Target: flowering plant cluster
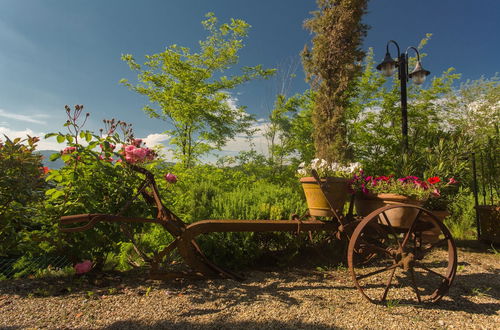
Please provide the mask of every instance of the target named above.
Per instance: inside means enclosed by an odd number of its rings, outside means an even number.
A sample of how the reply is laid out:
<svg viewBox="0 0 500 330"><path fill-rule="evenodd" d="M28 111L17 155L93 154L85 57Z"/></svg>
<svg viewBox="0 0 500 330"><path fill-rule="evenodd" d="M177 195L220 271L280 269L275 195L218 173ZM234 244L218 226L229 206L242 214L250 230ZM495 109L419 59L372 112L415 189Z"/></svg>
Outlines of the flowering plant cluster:
<svg viewBox="0 0 500 330"><path fill-rule="evenodd" d="M143 144L142 139L133 139L129 145L123 145L123 152L125 159L128 163L133 164L152 160L156 157L156 153L150 148L140 146Z"/></svg>
<svg viewBox="0 0 500 330"><path fill-rule="evenodd" d="M335 162L330 163L324 159L314 158L308 165L304 162L300 164L297 173L299 177L303 177L312 176L312 170L316 170L320 177L335 177L350 178L355 173L361 170L361 164L356 162L345 165L340 164Z"/></svg>
<svg viewBox="0 0 500 330"><path fill-rule="evenodd" d="M352 193L362 193L366 195L371 194L390 193L402 195L414 199L424 201L431 197L441 197L441 192L444 188L457 183L455 179L451 178L446 182L442 181L438 176L428 178L427 180L421 179L415 176L408 176L400 178L396 178L393 176L365 176L362 170L354 175L354 176L350 183Z"/></svg>

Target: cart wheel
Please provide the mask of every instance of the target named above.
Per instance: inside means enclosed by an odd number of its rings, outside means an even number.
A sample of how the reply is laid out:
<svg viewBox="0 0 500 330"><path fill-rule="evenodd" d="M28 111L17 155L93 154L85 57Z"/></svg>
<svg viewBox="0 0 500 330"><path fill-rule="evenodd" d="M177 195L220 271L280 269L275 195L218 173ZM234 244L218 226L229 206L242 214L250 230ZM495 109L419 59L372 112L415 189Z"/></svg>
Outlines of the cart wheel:
<svg viewBox="0 0 500 330"><path fill-rule="evenodd" d="M401 303L427 302L437 302L446 294L455 277L457 264L456 246L448 229L429 211L414 205L400 204L380 208L372 212L361 221L352 234L348 249L348 258L349 268L355 284L365 298L374 303L384 303L389 300ZM409 228L396 227L391 224L390 217L393 213L404 210Z"/></svg>

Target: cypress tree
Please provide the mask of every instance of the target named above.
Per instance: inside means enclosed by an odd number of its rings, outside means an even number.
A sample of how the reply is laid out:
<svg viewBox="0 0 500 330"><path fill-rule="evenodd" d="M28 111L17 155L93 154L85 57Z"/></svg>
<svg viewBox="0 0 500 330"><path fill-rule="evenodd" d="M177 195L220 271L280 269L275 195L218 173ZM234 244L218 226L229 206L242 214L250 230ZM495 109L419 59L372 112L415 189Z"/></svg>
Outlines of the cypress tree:
<svg viewBox="0 0 500 330"><path fill-rule="evenodd" d="M369 27L361 22L362 17L366 12L368 0L317 0L319 10L312 13L313 17L305 21L304 27L314 34L311 51L306 45L302 53L302 59L307 81L311 83L312 87L316 92L315 105L313 113L313 121L314 131L313 135L317 157L331 161L344 162L352 157L347 139L346 114L355 85L356 79L361 74L361 62L366 53L360 48Z"/></svg>

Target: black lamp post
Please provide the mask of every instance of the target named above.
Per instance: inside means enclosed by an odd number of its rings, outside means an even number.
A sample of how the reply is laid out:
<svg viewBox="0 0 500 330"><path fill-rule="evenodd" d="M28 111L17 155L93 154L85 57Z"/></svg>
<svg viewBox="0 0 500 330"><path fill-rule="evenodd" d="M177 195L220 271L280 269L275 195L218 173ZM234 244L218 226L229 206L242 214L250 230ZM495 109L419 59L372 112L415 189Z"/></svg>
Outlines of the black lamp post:
<svg viewBox="0 0 500 330"><path fill-rule="evenodd" d="M401 91L401 104L402 126L402 134L403 140L402 147L405 154L408 150L408 131L407 108L407 81L411 78L415 84L420 85L425 81L426 76L430 74L430 72L422 68L420 60L420 56L417 48L413 47L408 47L404 53L401 53L399 46L394 40L390 40L386 46L386 54L384 60L376 68L382 72L382 74L388 77L392 75L397 67L398 69L398 77L401 83L400 85ZM413 49L417 55L417 63L414 69L410 74L408 71L408 50ZM397 48L398 57L394 61L389 52L389 43L393 43Z"/></svg>

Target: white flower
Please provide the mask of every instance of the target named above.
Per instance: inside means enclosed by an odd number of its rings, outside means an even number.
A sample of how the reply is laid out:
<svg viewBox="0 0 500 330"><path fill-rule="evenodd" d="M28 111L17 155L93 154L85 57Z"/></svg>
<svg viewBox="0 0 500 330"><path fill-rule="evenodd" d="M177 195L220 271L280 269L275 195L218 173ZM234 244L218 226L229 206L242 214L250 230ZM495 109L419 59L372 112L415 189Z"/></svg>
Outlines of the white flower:
<svg viewBox="0 0 500 330"><path fill-rule="evenodd" d="M307 170L303 169L300 169L297 171L300 176L306 176L307 174Z"/></svg>
<svg viewBox="0 0 500 330"><path fill-rule="evenodd" d="M321 160L318 158L316 158L311 161L311 168L316 170L319 169L319 164L320 166Z"/></svg>

